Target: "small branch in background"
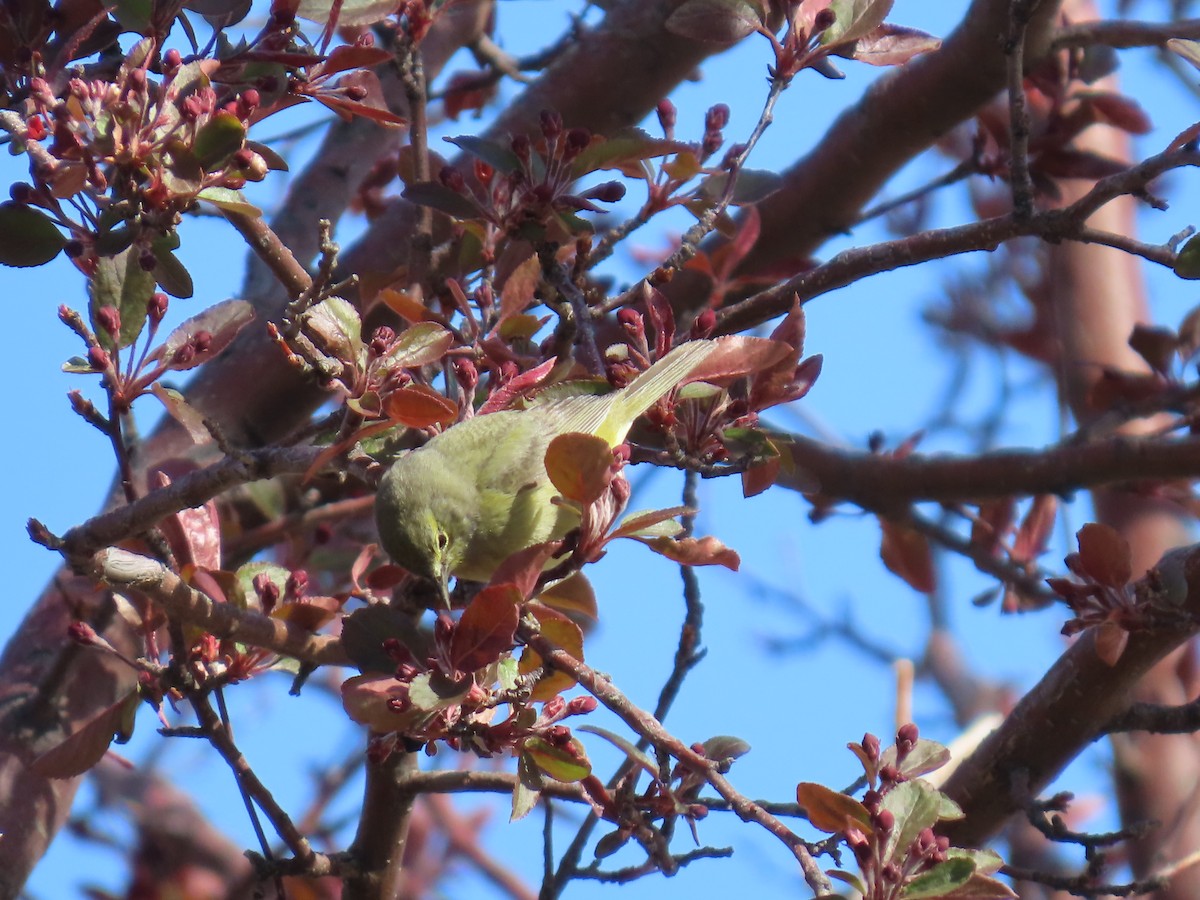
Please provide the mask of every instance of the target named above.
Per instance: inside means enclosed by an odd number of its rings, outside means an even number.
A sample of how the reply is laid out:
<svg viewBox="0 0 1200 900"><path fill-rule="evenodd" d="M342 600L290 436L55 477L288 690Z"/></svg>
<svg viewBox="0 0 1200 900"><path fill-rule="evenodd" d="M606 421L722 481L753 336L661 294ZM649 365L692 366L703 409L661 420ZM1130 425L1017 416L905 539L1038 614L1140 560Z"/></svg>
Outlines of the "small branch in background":
<svg viewBox="0 0 1200 900"><path fill-rule="evenodd" d="M1154 22L1123 20L1082 22L1065 26L1057 31L1051 43L1052 50L1098 46L1106 46L1119 49L1153 46L1161 47L1172 38L1200 40L1200 19L1188 19L1170 22Z"/></svg>
<svg viewBox="0 0 1200 900"><path fill-rule="evenodd" d="M409 142L413 156L414 180L419 183L431 181L428 141L428 99L427 86L420 48L409 33L401 34L396 49L396 60L408 105ZM412 237L413 252L410 257L410 266L413 282L420 283L429 268L433 242L433 208L421 204L416 211L416 219Z"/></svg>
<svg viewBox="0 0 1200 900"><path fill-rule="evenodd" d="M1008 60L1007 80L1010 120L1010 177L1014 219L1019 222L1027 221L1033 212L1033 187L1029 168L1028 151L1030 124L1024 89L1024 54L1026 33L1036 0L1010 0L1009 32L1005 50Z"/></svg>
<svg viewBox="0 0 1200 900"><path fill-rule="evenodd" d="M1138 731L1156 734L1189 734L1200 731L1200 697L1186 704L1175 706L1169 706L1147 703L1136 703L1103 726L1103 733L1110 734L1123 732Z"/></svg>

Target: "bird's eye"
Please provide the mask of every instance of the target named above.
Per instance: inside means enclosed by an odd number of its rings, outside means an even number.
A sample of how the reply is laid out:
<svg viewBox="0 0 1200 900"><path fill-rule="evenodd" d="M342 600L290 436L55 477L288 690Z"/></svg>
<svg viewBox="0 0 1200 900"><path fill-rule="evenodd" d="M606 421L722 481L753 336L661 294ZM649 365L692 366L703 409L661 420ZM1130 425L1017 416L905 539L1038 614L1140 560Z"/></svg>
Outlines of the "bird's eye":
<svg viewBox="0 0 1200 900"><path fill-rule="evenodd" d="M448 546L450 541L448 533L440 532L437 535L437 543L439 550L444 551Z"/></svg>

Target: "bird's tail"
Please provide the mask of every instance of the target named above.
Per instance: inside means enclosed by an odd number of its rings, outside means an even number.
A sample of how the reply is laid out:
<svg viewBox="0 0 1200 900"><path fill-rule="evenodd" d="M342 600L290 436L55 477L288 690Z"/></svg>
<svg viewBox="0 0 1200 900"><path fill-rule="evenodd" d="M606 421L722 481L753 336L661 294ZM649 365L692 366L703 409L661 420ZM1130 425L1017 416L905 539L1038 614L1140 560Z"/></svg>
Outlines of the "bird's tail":
<svg viewBox="0 0 1200 900"><path fill-rule="evenodd" d="M717 346L717 340L693 340L676 347L637 376L623 389L616 394L602 425L594 432L613 446L622 443L636 418L690 374Z"/></svg>

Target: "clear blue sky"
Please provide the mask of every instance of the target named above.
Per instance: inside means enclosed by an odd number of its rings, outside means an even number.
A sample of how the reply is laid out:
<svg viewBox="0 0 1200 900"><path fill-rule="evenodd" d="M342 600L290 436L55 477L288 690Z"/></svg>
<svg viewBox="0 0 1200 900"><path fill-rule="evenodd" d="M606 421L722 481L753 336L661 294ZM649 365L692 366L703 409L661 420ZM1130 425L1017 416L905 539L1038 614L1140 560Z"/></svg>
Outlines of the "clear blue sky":
<svg viewBox="0 0 1200 900"><path fill-rule="evenodd" d="M688 742L730 733L748 740L754 749L733 768L732 779L748 796L789 801L801 779L842 786L856 775L846 744L869 730L886 736L892 732L893 678L888 670L834 640L783 656L767 652L765 639L808 636L818 619L852 618L864 634L898 653L919 654L926 629L925 601L881 567L875 520L847 515L813 528L801 497L778 490L744 502L735 482L704 483L699 531L716 535L743 554L742 574L703 570L708 657L690 678L667 724ZM56 567L52 555L26 540L24 522L34 515L59 532L95 513L111 481L109 446L70 412L64 393L77 386L96 396L92 382L59 373L60 362L80 351L76 338L55 317L59 303L85 308L84 282L62 261L42 269L0 272L10 316L12 399L7 440L0 444L0 467L10 475L0 508L0 540L10 573L8 602L0 610L0 633L8 635ZM898 441L935 414L951 367L920 321L921 306L938 295L941 280L977 264L970 259L878 276L809 305L808 350L825 354L825 372L803 406L806 413L855 446L876 429ZM636 699L651 706L669 666L682 610L678 571L637 545L615 549L592 573L601 604L601 624L587 645L588 659ZM282 678L230 691L235 724L245 752L289 809L300 810L312 794L311 767L343 758L361 742L336 705L309 692L302 700L287 697ZM968 603L987 583L953 560L945 567L952 618L979 673L1027 688L1059 650L1060 611L1013 619ZM627 897L717 896L753 887L760 898L791 896L800 887L794 863L782 846L729 815L713 814L699 826L703 842L736 847L734 860L698 863L668 882L653 876L623 889ZM804 73L787 93L752 165L765 168L784 166L816 141L837 112L857 97L875 69L846 62L844 82ZM765 91L766 43L756 38L704 66L702 79L677 91L680 136L698 135L706 106L725 101L733 110L729 139L750 133ZM142 713L128 756L141 760L154 751L163 770L188 773L186 782L203 808L248 847L253 843L232 779L214 755L192 741L161 747L152 716ZM197 282L196 298L172 303L174 322L238 291L243 253L233 233L216 218L185 223L182 254ZM1144 100L1160 129L1138 141L1145 153L1156 152L1194 116L1195 104L1138 51L1124 54L1127 89ZM124 876L114 857L61 838L29 886L41 898L70 896L82 882L118 888ZM500 4L500 42L517 54L536 49L562 28L573 4L513 0ZM536 885L540 872L540 812L511 827L501 799L488 830L488 846ZM1053 439L1059 417L1049 392L1018 400L1002 438L1005 445L1034 446ZM900 2L890 19L944 36L967 4ZM1162 322L1174 325L1198 298L1194 285L1153 273L1153 302ZM916 718L926 734L948 740L955 732L943 702L924 686L917 691ZM1170 212L1145 219L1146 240L1164 240L1187 224L1195 204L1178 201ZM635 507L675 504L681 484L677 474L659 473ZM944 170L945 160L925 159L908 168L887 191L897 194ZM981 364L967 382L967 396L979 410L994 396L994 369ZM1098 789L1096 758L1075 767L1066 780L1082 792ZM444 885L448 898L481 897L482 886L469 876ZM607 744L590 736L584 739L601 773L616 763ZM939 222L959 221L966 212L949 199L938 204ZM880 231L865 228L826 249L868 241ZM663 229L649 228L635 239L653 248L664 242ZM611 895L609 889L581 882L571 896ZM267 207L281 182L269 180L257 199ZM926 448L953 449L956 437L939 434ZM775 417L779 425L805 428L803 421L785 411ZM23 160L4 159L2 173L12 179ZM338 806L349 811L360 795L355 785ZM638 272L626 257L615 270L628 279ZM443 135L472 130L473 122L441 127ZM1012 370L1018 384L1035 373L1017 363ZM1087 520L1086 508L1071 512L1075 528ZM616 865L637 863L636 853L626 850ZM636 185L623 207L632 212L638 196ZM1158 14L1159 4L1141 4L1145 16ZM142 411L150 421L157 412L149 398ZM687 224L677 218L663 227L679 230ZM1061 543L1048 560L1062 559Z"/></svg>

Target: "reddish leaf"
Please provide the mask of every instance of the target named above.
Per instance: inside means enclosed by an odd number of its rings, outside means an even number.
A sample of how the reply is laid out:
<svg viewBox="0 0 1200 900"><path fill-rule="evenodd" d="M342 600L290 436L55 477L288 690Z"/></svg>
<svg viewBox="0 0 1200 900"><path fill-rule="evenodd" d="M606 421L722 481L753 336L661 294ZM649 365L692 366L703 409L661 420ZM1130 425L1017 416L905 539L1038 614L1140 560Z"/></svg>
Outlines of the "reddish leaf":
<svg viewBox="0 0 1200 900"><path fill-rule="evenodd" d="M834 791L818 783L803 782L797 785L796 793L797 801L804 811L811 824L819 830L830 833L839 834L852 827L868 832L873 831L870 814L863 804L848 795Z"/></svg>
<svg viewBox="0 0 1200 900"><path fill-rule="evenodd" d="M1118 663L1128 643L1129 633L1126 629L1114 622L1104 622L1095 627L1095 647L1097 655L1104 663L1111 667Z"/></svg>
<svg viewBox="0 0 1200 900"><path fill-rule="evenodd" d="M1054 525L1057 509L1057 499L1054 495L1044 494L1035 497L1016 534L1011 553L1013 561L1022 564L1032 562L1044 551L1046 542Z"/></svg>
<svg viewBox="0 0 1200 900"><path fill-rule="evenodd" d="M1079 562L1087 576L1100 584L1115 588L1124 587L1132 577L1131 549L1127 540L1116 530L1102 523L1087 523L1078 532Z"/></svg>
<svg viewBox="0 0 1200 900"><path fill-rule="evenodd" d="M61 742L41 755L30 764L29 769L33 774L43 778L67 779L83 774L98 763L115 739L118 743L125 743L132 734L134 718L140 697L135 689L107 708Z"/></svg>
<svg viewBox="0 0 1200 900"><path fill-rule="evenodd" d="M941 45L941 39L917 29L887 23L883 23L857 40L848 52L839 51L837 55L843 56L875 66L895 66L904 64L917 55L937 50Z"/></svg>
<svg viewBox="0 0 1200 900"><path fill-rule="evenodd" d="M687 377L687 381L706 381L720 384L746 375L761 372L792 356L794 349L786 343L770 339L744 336L730 336L717 339L712 350Z"/></svg>
<svg viewBox="0 0 1200 900"><path fill-rule="evenodd" d="M746 469L741 473L743 496L747 498L752 497L764 492L775 484L779 476L782 466L782 457L774 456Z"/></svg>
<svg viewBox="0 0 1200 900"><path fill-rule="evenodd" d="M441 316L424 305L418 289L399 291L392 288L382 288L376 295L377 299L384 303L391 310L409 322L416 323L426 321L434 321L441 322Z"/></svg>
<svg viewBox="0 0 1200 900"><path fill-rule="evenodd" d="M256 317L252 306L244 300L231 299L216 304L190 318L174 329L165 342L151 353L150 358L161 361L173 370L179 371L191 369L218 354L233 340L237 333ZM179 351L189 345L196 352L186 352L181 355Z"/></svg>
<svg viewBox="0 0 1200 900"><path fill-rule="evenodd" d="M384 402L384 411L389 419L413 428L426 428L435 424L445 427L454 422L458 416L458 408L449 400L431 387L418 384L411 384L388 395Z"/></svg>
<svg viewBox="0 0 1200 900"><path fill-rule="evenodd" d="M1087 151L1078 151L1065 148L1052 148L1039 153L1031 168L1044 175L1060 178L1096 180L1125 171L1129 167L1127 163Z"/></svg>
<svg viewBox="0 0 1200 900"><path fill-rule="evenodd" d="M573 432L559 435L551 440L545 455L545 467L551 483L566 498L588 507L601 497L612 481L615 461L612 449L604 439L594 435Z"/></svg>
<svg viewBox="0 0 1200 900"><path fill-rule="evenodd" d="M390 675L354 675L341 685L341 696L343 707L352 720L369 727L376 732L385 733L402 729L417 720L423 713L409 708L409 686ZM397 709L405 709L402 713Z"/></svg>
<svg viewBox="0 0 1200 900"><path fill-rule="evenodd" d="M972 524L970 544L989 555L997 554L1001 542L1005 539L1015 519L1016 501L1011 497L1007 497L981 504L978 516Z"/></svg>
<svg viewBox="0 0 1200 900"><path fill-rule="evenodd" d="M679 506L663 509L636 513L623 520L619 528L613 532L613 537L624 537L640 534L645 535L648 530L681 516L696 511L688 507ZM652 534L648 536L658 536Z"/></svg>
<svg viewBox="0 0 1200 900"><path fill-rule="evenodd" d="M193 566L213 570L221 569L221 523L215 500L211 500L203 506L183 509L163 519L159 524L179 563L184 566ZM157 487L166 487L173 481L164 469L169 467L178 475L193 469L195 465L185 462L172 466L169 461L150 475L150 483Z"/></svg>
<svg viewBox="0 0 1200 900"><path fill-rule="evenodd" d="M205 444L213 439L205 424L205 418L201 412L188 404L181 393L165 386L159 382L155 382L150 389L151 393L161 401L168 414L187 431L193 443L200 445Z"/></svg>
<svg viewBox="0 0 1200 900"><path fill-rule="evenodd" d="M334 617L341 608L344 601L335 597L323 596L315 596L277 606L271 613L271 618L287 622L309 632L315 632Z"/></svg>
<svg viewBox="0 0 1200 900"><path fill-rule="evenodd" d="M513 584L501 584L487 587L480 591L467 606L455 628L451 643L450 661L460 671L473 672L490 664L514 646L514 635L519 619L519 604L525 599Z"/></svg>
<svg viewBox="0 0 1200 900"><path fill-rule="evenodd" d="M557 361L556 357L551 357L538 366L512 378L493 391L478 411L479 415L506 408L515 398L521 396L524 392L540 385L554 367Z"/></svg>
<svg viewBox="0 0 1200 900"><path fill-rule="evenodd" d="M1164 326L1152 326L1136 322L1128 342L1131 348L1136 352L1156 371L1165 375L1169 373L1180 342L1174 331Z"/></svg>
<svg viewBox="0 0 1200 900"><path fill-rule="evenodd" d="M311 70L310 78L328 76L351 69L369 67L391 60L393 56L391 52L380 47L352 45L338 45L331 51L326 59ZM344 25L349 24L339 17L339 22Z"/></svg>
<svg viewBox="0 0 1200 900"><path fill-rule="evenodd" d="M936 579L931 550L926 536L906 525L880 517L882 532L880 555L887 568L921 593L932 593L936 588Z"/></svg>
<svg viewBox="0 0 1200 900"><path fill-rule="evenodd" d="M1133 134L1146 134L1152 130L1153 125L1148 116L1139 104L1132 99L1120 94L1096 91L1081 94L1076 97L1092 109L1096 121L1111 125Z"/></svg>
<svg viewBox="0 0 1200 900"><path fill-rule="evenodd" d="M547 606L559 611L578 614L594 621L598 618L598 612L595 593L588 579L581 573L576 573L552 585L541 592L538 597L539 601Z"/></svg>
<svg viewBox="0 0 1200 900"><path fill-rule="evenodd" d="M636 538L656 552L682 565L695 566L719 565L737 572L740 566L740 557L735 551L727 547L716 538L711 536L700 538L686 538L678 539L663 537L648 539Z"/></svg>
<svg viewBox="0 0 1200 900"><path fill-rule="evenodd" d="M536 544L523 549L511 555L501 563L493 573L489 584L498 585L513 584L520 594L522 600L529 598L548 561L561 547L562 541L553 541Z"/></svg>
<svg viewBox="0 0 1200 900"><path fill-rule="evenodd" d="M577 660L583 661L583 634L579 626L563 614L538 603L529 604L527 608L537 620L543 636ZM547 669L532 691L531 698L536 701L548 700L575 684L574 679L564 673ZM543 665L543 660L537 652L527 646L519 659L518 668L519 674L526 675Z"/></svg>
<svg viewBox="0 0 1200 900"><path fill-rule="evenodd" d="M530 306L534 299L534 292L541 280L542 274L541 263L536 253L531 255L514 268L505 281L501 291L500 314L500 323L522 313Z"/></svg>

